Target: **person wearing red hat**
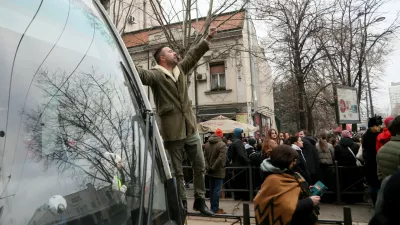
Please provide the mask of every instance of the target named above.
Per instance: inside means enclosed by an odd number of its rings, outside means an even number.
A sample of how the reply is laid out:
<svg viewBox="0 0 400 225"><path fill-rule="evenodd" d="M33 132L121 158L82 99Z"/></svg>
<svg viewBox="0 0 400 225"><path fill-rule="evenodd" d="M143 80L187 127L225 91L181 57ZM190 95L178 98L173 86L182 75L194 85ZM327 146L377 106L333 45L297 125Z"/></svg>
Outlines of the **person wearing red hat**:
<svg viewBox="0 0 400 225"><path fill-rule="evenodd" d="M226 144L222 140L223 134L222 129L218 128L215 132L208 140L205 146L204 155L206 166L207 175L209 176L210 202L211 211L216 214L226 214L223 209L219 208L219 203L220 195L222 190L223 180L225 177L226 153L227 149Z"/></svg>
<svg viewBox="0 0 400 225"><path fill-rule="evenodd" d="M383 132L378 135L376 143L376 150L377 154L378 152L383 145L390 141L392 135L391 134L388 128L389 127L389 123L394 120L394 117L392 116L388 116L384 121L385 127L383 128Z"/></svg>

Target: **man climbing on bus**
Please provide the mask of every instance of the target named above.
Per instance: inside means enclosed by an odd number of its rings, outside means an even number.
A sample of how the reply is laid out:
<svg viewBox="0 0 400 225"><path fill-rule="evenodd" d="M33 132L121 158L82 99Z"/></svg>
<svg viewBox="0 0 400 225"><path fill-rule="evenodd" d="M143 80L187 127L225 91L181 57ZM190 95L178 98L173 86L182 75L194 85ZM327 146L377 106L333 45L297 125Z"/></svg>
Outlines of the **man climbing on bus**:
<svg viewBox="0 0 400 225"><path fill-rule="evenodd" d="M195 199L193 209L200 212L205 215L210 216L214 213L209 210L205 203L205 184L204 180L205 168L204 156L202 150L200 137L197 131L196 121L188 94L188 88L187 77L196 64L209 49L211 39L213 39L217 32L216 28L211 28L206 38L188 51L184 58L180 61L180 57L170 48L166 46L162 46L155 51L154 55L157 65L153 68L149 70L145 70L137 68L140 78L143 84L151 87L156 107L157 115L159 118L160 131L164 141L164 145L170 155L171 161L177 179L178 191L184 207L187 211L187 199L182 166L183 152L185 151L192 165L194 181L194 191Z"/></svg>

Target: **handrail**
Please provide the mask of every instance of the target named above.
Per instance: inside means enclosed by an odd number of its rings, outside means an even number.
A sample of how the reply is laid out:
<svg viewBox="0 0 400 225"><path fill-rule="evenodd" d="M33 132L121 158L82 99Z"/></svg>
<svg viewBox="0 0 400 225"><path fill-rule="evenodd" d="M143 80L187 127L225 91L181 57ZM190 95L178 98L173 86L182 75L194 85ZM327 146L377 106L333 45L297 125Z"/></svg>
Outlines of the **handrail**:
<svg viewBox="0 0 400 225"><path fill-rule="evenodd" d="M199 217L218 218L231 219L229 218L236 219L238 220L232 224L236 224L238 221L242 225L242 221L243 221L243 225L249 225L251 224L250 219L255 219L255 216L250 216L250 204L248 203L243 203L243 215L221 214L216 214L213 216L206 216L200 213L194 213L192 212L187 214L188 216ZM343 211L344 219L342 220L329 220L325 219L316 221L319 224L329 224L348 225L352 225L351 208L346 206L344 208L343 206Z"/></svg>

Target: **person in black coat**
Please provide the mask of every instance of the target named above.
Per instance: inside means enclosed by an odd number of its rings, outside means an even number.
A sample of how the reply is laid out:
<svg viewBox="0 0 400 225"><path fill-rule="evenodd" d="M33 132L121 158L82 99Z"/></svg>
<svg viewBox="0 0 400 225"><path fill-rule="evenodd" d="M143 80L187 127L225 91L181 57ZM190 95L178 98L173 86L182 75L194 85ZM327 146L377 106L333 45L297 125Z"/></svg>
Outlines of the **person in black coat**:
<svg viewBox="0 0 400 225"><path fill-rule="evenodd" d="M366 179L370 188L370 192L373 203L375 206L377 196L377 192L380 187L380 182L377 175L376 147L376 142L378 135L382 132L380 127L383 123L381 117L374 117L369 119L368 126L368 130L364 134L362 140L363 153L363 157L365 162L364 169Z"/></svg>
<svg viewBox="0 0 400 225"><path fill-rule="evenodd" d="M243 143L242 139L244 135L243 130L237 127L234 131L234 136L231 144L228 149L228 151L231 157L231 167L246 167L250 165L250 161L247 154L244 143ZM232 181L232 185L234 189L247 189L247 183L248 185L247 178L248 171L247 167L242 169L233 169L232 173L234 177ZM249 201L249 194L246 192L241 192L237 191L239 192L234 192L235 200L240 200Z"/></svg>
<svg viewBox="0 0 400 225"><path fill-rule="evenodd" d="M341 190L356 191L362 192L363 186L362 182L356 182L364 179L360 168L355 166L357 166L355 155L356 156L359 150L360 146L352 139L349 131L343 130L341 136L342 138L336 146L335 145L334 156L335 160L338 162L338 166L345 166L343 167L339 167L339 174L341 183ZM360 199L361 195L343 195L343 201L349 204L352 204L356 202L361 201Z"/></svg>
<svg viewBox="0 0 400 225"><path fill-rule="evenodd" d="M369 225L396 225L400 224L400 220L398 215L398 211L400 207L400 170L399 170L390 176L385 179L382 184L380 196L381 202L377 206L374 217L370 220Z"/></svg>
<svg viewBox="0 0 400 225"><path fill-rule="evenodd" d="M302 139L298 136L292 136L287 140L286 144L291 146L299 155L299 160L298 165L295 172L296 172L300 173L307 183L312 184L313 184L311 179L310 174L306 160L302 150L303 144L303 143Z"/></svg>
<svg viewBox="0 0 400 225"><path fill-rule="evenodd" d="M315 145L316 145L317 141L314 137L310 136L308 131L307 130L303 130L299 132L299 136L302 138L303 144L302 152L303 152L305 160L306 160L307 168L309 171L311 179L311 183L315 183L318 181L319 165L319 158L318 151Z"/></svg>
<svg viewBox="0 0 400 225"><path fill-rule="evenodd" d="M334 156L335 160L338 162L338 166L356 166L356 159L354 156L358 153L360 146L354 142L349 131L345 130L343 130L341 136L342 138L336 146L335 145ZM352 150L353 154L349 151L349 147Z"/></svg>

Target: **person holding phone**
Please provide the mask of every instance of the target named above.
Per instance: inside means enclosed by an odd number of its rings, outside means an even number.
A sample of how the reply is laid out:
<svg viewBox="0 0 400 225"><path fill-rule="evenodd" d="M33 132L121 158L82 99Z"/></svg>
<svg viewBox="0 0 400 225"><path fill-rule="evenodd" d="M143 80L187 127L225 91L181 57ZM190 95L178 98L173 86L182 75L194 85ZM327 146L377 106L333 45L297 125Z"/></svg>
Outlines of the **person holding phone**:
<svg viewBox="0 0 400 225"><path fill-rule="evenodd" d="M300 155L289 146L285 145L275 147L271 152L270 158L263 161L260 167L262 171L266 174L266 178L258 194L254 199L254 208L257 225L269 224L278 218L281 218L281 224L288 224L295 225L299 224L304 225L312 225L317 222L319 213L318 208L320 200L320 196L311 196L309 185L301 175L295 171Z"/></svg>

